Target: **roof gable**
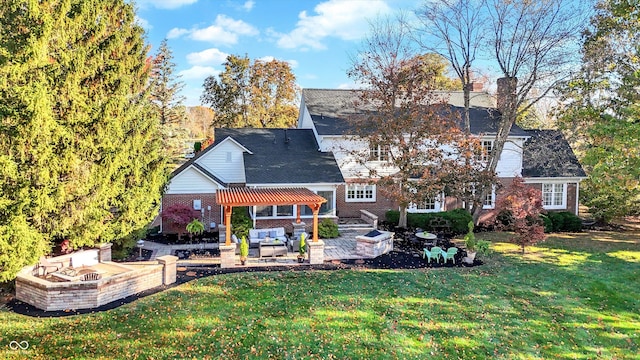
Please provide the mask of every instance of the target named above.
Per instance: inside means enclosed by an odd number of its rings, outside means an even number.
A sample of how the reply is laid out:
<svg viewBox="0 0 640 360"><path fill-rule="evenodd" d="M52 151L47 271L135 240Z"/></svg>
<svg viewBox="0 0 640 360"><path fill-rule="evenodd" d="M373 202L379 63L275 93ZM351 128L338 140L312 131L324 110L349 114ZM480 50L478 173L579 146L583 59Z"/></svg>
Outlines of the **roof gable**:
<svg viewBox="0 0 640 360"><path fill-rule="evenodd" d="M344 183L343 177L332 153L319 151L313 132L309 129L261 129L253 128L231 129L216 129L216 136L220 138L227 137L232 137L248 150L244 155L245 176L247 185L256 184L298 184L321 183Z"/></svg>
<svg viewBox="0 0 640 360"><path fill-rule="evenodd" d="M579 177L586 177L586 174L566 139L560 131L556 130L531 130L527 131L531 137L525 142L523 150L523 168L522 173L523 177L528 178Z"/></svg>

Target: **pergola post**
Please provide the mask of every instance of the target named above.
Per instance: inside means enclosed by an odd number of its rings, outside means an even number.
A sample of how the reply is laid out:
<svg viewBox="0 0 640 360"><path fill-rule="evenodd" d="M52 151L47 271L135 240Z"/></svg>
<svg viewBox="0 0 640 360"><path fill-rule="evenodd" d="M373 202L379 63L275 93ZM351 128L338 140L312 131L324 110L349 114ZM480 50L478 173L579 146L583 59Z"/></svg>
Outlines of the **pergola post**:
<svg viewBox="0 0 640 360"><path fill-rule="evenodd" d="M294 221L298 224L301 223L301 210L302 204L298 204L296 207L297 212L296 221Z"/></svg>
<svg viewBox="0 0 640 360"><path fill-rule="evenodd" d="M312 241L317 243L318 239L318 218L319 212L321 205L320 203L317 203L309 205L313 212L313 237Z"/></svg>
<svg viewBox="0 0 640 360"><path fill-rule="evenodd" d="M228 205L224 206L225 228L226 226L225 233L225 245L228 245L227 246L231 244L231 224L232 206Z"/></svg>

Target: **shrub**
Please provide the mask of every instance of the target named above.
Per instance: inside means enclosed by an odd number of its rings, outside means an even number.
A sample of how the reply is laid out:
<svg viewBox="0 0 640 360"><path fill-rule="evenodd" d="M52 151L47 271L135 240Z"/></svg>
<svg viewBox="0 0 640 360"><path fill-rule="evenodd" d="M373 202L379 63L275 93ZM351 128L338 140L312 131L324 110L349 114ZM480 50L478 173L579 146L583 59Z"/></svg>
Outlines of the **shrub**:
<svg viewBox="0 0 640 360"><path fill-rule="evenodd" d="M385 215L385 219L388 223L393 224L397 226L399 222L399 218L400 212L397 210L388 210Z"/></svg>
<svg viewBox="0 0 640 360"><path fill-rule="evenodd" d="M242 236L239 251L240 249L240 257L246 259L247 255L248 257L249 249L249 245L247 241L245 236Z"/></svg>
<svg viewBox="0 0 640 360"><path fill-rule="evenodd" d="M432 219L439 217L448 220L451 226L451 231L457 234L463 234L467 232L467 225L469 221L472 221L472 216L464 209L460 208L449 211L430 213L407 213L407 226L417 228L430 229L430 223ZM399 219L399 211L395 210L388 210L385 215L386 221L397 226Z"/></svg>
<svg viewBox="0 0 640 360"><path fill-rule="evenodd" d="M543 214L542 213L541 218L543 222L544 228L545 233L548 233L553 232L553 223L551 219L548 215Z"/></svg>
<svg viewBox="0 0 640 360"><path fill-rule="evenodd" d="M202 147L202 143L199 141L198 141L194 143L194 152L196 153L200 151Z"/></svg>
<svg viewBox="0 0 640 360"><path fill-rule="evenodd" d="M239 238L243 237L247 237L252 226L252 222L247 213L247 207L234 207L232 211L231 222L231 231Z"/></svg>
<svg viewBox="0 0 640 360"><path fill-rule="evenodd" d="M318 236L321 238L335 238L339 236L338 227L338 225L330 219L325 218L318 225Z"/></svg>
<svg viewBox="0 0 640 360"><path fill-rule="evenodd" d="M548 231L547 224L547 220L542 219L545 221L545 231L562 232L578 232L582 230L582 220L577 216L570 212L565 211L561 212L549 212L546 216L551 224Z"/></svg>

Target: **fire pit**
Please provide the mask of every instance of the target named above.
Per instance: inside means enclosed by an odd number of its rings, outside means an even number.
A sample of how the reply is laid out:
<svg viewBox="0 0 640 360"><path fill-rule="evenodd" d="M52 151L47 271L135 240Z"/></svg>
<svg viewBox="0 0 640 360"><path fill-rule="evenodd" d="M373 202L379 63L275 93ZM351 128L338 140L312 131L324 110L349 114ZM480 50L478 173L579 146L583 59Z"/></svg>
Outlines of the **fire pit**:
<svg viewBox="0 0 640 360"><path fill-rule="evenodd" d="M374 258L387 253L393 250L393 243L394 233L386 231L374 230L364 235L356 236L356 254L368 258Z"/></svg>

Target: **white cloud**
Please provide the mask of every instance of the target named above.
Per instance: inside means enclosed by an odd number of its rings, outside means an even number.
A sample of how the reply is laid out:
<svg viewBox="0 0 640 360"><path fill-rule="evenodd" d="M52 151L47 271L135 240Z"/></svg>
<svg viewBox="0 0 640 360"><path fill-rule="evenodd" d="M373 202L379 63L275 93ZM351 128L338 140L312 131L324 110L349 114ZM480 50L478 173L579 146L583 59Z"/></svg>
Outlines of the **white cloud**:
<svg viewBox="0 0 640 360"><path fill-rule="evenodd" d="M251 0L247 0L243 5L243 9L247 11L251 11L254 5L255 5L255 1Z"/></svg>
<svg viewBox="0 0 640 360"><path fill-rule="evenodd" d="M199 41L203 41L225 45L232 45L237 43L239 36L255 36L260 33L255 27L241 20L235 20L225 15L220 14L216 17L214 24L205 28L193 28L190 30L179 28L175 28L169 31L167 38L173 38L180 37L188 34L191 39Z"/></svg>
<svg viewBox="0 0 640 360"><path fill-rule="evenodd" d="M288 63L292 69L297 68L299 64L297 60L296 60L290 59L292 60L281 60ZM256 60L259 60L265 62L269 62L274 60L276 58L272 56L264 56Z"/></svg>
<svg viewBox="0 0 640 360"><path fill-rule="evenodd" d="M362 84L358 84L354 82L349 82L351 83L342 83L337 86L338 89L343 89L347 90L352 89L359 89L363 88Z"/></svg>
<svg viewBox="0 0 640 360"><path fill-rule="evenodd" d="M194 3L199 0L138 0L135 4L143 8L147 8L152 6L156 8L163 9L173 9L178 8L185 5L189 5Z"/></svg>
<svg viewBox="0 0 640 360"><path fill-rule="evenodd" d="M168 32L166 37L169 39L177 38L189 33L189 30L180 28L173 28Z"/></svg>
<svg viewBox="0 0 640 360"><path fill-rule="evenodd" d="M221 72L210 66L201 66L197 65L188 69L180 71L178 74L185 80L203 80L207 77L212 75L216 76Z"/></svg>
<svg viewBox="0 0 640 360"><path fill-rule="evenodd" d="M336 37L343 40L355 40L361 38L368 29L368 19L373 19L378 15L390 12L391 8L382 0L359 1L345 0L330 0L319 4L314 9L315 15L308 15L306 11L301 12L295 29L287 34L278 34L271 29L270 33L278 38L277 43L279 47L288 49L299 48L303 50L313 49L318 50L327 49L322 40L327 37Z"/></svg>
<svg viewBox="0 0 640 360"><path fill-rule="evenodd" d="M136 15L135 18L135 23L146 30L152 29L153 28L147 20Z"/></svg>
<svg viewBox="0 0 640 360"><path fill-rule="evenodd" d="M189 53L186 57L189 64L195 65L216 64L222 64L226 59L229 54L221 51L216 48L211 48L200 52Z"/></svg>

